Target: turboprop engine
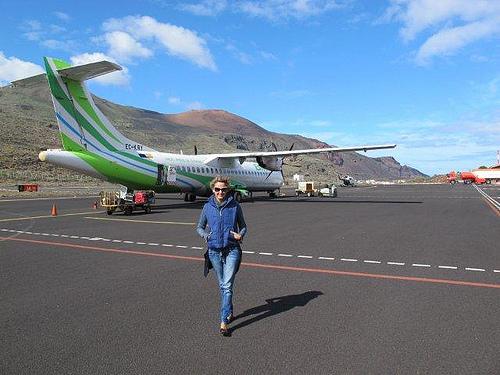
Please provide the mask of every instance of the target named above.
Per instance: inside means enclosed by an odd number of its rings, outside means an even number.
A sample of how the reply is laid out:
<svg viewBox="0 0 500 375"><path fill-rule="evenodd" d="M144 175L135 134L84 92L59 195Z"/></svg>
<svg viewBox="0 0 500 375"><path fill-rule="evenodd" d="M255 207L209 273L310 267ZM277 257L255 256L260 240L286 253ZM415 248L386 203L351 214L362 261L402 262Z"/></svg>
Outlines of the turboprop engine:
<svg viewBox="0 0 500 375"><path fill-rule="evenodd" d="M261 167L271 171L280 171L282 170L283 162L283 157L265 156L260 156L255 158L257 162Z"/></svg>

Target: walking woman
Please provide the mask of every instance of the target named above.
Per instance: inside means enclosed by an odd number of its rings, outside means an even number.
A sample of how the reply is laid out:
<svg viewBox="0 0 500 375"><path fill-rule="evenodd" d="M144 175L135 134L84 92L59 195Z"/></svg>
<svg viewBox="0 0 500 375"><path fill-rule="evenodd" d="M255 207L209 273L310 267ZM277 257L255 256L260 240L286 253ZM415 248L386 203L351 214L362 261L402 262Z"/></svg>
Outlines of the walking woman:
<svg viewBox="0 0 500 375"><path fill-rule="evenodd" d="M230 193L230 178L218 176L212 180L210 185L213 193L204 206L197 227L197 233L204 238L208 246L208 257L217 275L221 298L220 319L220 333L225 336L230 336L228 325L233 319L233 306L232 301L234 280L241 262L241 249L240 244L247 231L241 207Z"/></svg>

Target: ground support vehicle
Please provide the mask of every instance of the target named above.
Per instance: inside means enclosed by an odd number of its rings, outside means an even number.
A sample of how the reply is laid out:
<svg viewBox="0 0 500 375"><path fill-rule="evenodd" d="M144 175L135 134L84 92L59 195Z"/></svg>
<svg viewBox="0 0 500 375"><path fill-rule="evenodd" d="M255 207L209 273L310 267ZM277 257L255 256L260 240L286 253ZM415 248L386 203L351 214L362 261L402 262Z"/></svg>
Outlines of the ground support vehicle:
<svg viewBox="0 0 500 375"><path fill-rule="evenodd" d="M298 184L297 189L295 189L295 192L296 196L300 196L301 194L305 194L310 197L315 195L317 191L317 183L313 181L299 181Z"/></svg>
<svg viewBox="0 0 500 375"><path fill-rule="evenodd" d="M321 197L333 197L333 198L337 197L337 188L336 186L332 184L331 186L322 188L317 191L318 196Z"/></svg>
<svg viewBox="0 0 500 375"><path fill-rule="evenodd" d="M474 183L478 184L491 183L491 180L478 175L477 171L482 171L479 169L472 172L458 172L458 173L454 171L450 172L446 175L447 180L450 184L454 184L461 181L465 184L470 184Z"/></svg>
<svg viewBox="0 0 500 375"><path fill-rule="evenodd" d="M320 184L316 182L312 181L300 181L297 188L295 191L296 196L300 196L301 194L305 194L310 197L312 196L325 197L337 197L337 189L334 184L328 185L330 184Z"/></svg>
<svg viewBox="0 0 500 375"><path fill-rule="evenodd" d="M125 215L130 215L135 210L140 209L144 209L145 213L150 213L152 209L151 206L155 201L155 195L154 191L137 191L132 193L128 193L121 191L101 191L100 196L100 203L103 208L105 208L108 215L112 215L116 210L123 211Z"/></svg>

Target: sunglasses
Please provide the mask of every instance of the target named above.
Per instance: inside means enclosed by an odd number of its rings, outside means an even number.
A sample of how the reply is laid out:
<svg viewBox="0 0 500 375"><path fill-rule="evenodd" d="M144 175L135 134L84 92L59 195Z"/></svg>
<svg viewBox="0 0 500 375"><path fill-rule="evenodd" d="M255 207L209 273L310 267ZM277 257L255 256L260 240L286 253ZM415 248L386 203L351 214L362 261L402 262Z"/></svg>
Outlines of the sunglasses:
<svg viewBox="0 0 500 375"><path fill-rule="evenodd" d="M228 190L228 188L221 188L215 187L214 190L214 192L217 192L215 193L219 192L226 193Z"/></svg>

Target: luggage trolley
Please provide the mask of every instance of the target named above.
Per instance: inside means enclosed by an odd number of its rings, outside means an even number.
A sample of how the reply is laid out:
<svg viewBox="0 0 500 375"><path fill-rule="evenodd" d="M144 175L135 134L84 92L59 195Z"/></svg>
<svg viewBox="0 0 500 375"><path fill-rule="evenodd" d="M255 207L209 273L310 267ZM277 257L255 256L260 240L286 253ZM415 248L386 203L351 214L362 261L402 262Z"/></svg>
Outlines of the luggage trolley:
<svg viewBox="0 0 500 375"><path fill-rule="evenodd" d="M154 191L138 191L131 193L126 193L122 191L100 191L100 202L102 207L105 208L108 215L112 215L116 210L123 211L125 215L130 215L134 210L143 209L147 215L152 210L151 205L155 203L155 195Z"/></svg>

